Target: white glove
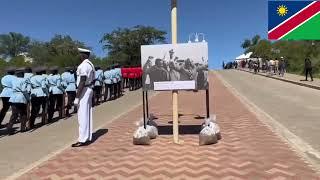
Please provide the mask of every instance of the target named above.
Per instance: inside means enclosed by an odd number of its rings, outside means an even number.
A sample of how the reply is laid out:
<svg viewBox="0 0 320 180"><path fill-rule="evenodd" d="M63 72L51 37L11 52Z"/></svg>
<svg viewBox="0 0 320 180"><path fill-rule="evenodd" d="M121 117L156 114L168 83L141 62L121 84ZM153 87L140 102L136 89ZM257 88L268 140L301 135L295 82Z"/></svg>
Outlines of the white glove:
<svg viewBox="0 0 320 180"><path fill-rule="evenodd" d="M75 98L74 102L74 106L75 104L76 106L79 105L79 98Z"/></svg>

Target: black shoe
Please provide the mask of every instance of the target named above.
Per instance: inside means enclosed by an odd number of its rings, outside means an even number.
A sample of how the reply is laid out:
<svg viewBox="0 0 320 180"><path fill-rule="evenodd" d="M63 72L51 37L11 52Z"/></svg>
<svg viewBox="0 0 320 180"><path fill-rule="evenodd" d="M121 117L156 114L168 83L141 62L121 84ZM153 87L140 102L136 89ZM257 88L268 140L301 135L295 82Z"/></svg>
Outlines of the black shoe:
<svg viewBox="0 0 320 180"><path fill-rule="evenodd" d="M8 130L8 135L10 136L15 134L15 131L13 129L9 129L11 130Z"/></svg>
<svg viewBox="0 0 320 180"><path fill-rule="evenodd" d="M79 147L87 145L84 143L78 142L73 144L72 143L71 147Z"/></svg>
<svg viewBox="0 0 320 180"><path fill-rule="evenodd" d="M8 126L6 125L0 125L0 129L5 128Z"/></svg>

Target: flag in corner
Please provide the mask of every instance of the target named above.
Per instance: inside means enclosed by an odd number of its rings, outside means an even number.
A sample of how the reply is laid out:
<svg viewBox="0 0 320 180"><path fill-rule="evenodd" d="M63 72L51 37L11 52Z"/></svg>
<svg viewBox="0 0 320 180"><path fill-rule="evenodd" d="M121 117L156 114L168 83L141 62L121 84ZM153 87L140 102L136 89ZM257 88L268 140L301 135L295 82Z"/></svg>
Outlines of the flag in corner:
<svg viewBox="0 0 320 180"><path fill-rule="evenodd" d="M320 1L268 1L268 39L271 40L320 40Z"/></svg>

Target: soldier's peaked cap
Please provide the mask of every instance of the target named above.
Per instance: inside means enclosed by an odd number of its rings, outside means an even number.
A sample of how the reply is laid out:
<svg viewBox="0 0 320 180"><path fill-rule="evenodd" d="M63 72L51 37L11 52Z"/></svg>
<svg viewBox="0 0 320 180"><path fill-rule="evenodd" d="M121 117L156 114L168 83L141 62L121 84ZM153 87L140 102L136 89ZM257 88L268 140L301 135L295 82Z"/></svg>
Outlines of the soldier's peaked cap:
<svg viewBox="0 0 320 180"><path fill-rule="evenodd" d="M91 51L87 49L82 48L78 48L79 53L91 53Z"/></svg>
<svg viewBox="0 0 320 180"><path fill-rule="evenodd" d="M34 68L34 72L41 72L45 70L45 68L41 66L36 67Z"/></svg>
<svg viewBox="0 0 320 180"><path fill-rule="evenodd" d="M20 68L19 68L14 71L17 73L22 73L26 70L25 69L24 67Z"/></svg>
<svg viewBox="0 0 320 180"><path fill-rule="evenodd" d="M58 66L54 66L49 68L50 71L54 71L59 69Z"/></svg>

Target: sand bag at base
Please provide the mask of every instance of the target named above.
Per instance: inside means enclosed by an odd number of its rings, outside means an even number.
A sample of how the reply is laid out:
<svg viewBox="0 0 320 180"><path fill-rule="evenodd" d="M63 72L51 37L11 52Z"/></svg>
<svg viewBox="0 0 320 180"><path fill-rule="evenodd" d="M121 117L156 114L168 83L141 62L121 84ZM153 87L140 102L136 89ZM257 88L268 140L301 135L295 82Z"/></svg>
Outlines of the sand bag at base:
<svg viewBox="0 0 320 180"><path fill-rule="evenodd" d="M140 126L135 132L133 136L133 144L136 145L150 145L150 137L149 137L147 129L146 128L145 130L143 126Z"/></svg>
<svg viewBox="0 0 320 180"><path fill-rule="evenodd" d="M148 135L150 138L151 139L155 139L158 135L158 129L154 126L147 125L146 130L147 128Z"/></svg>

